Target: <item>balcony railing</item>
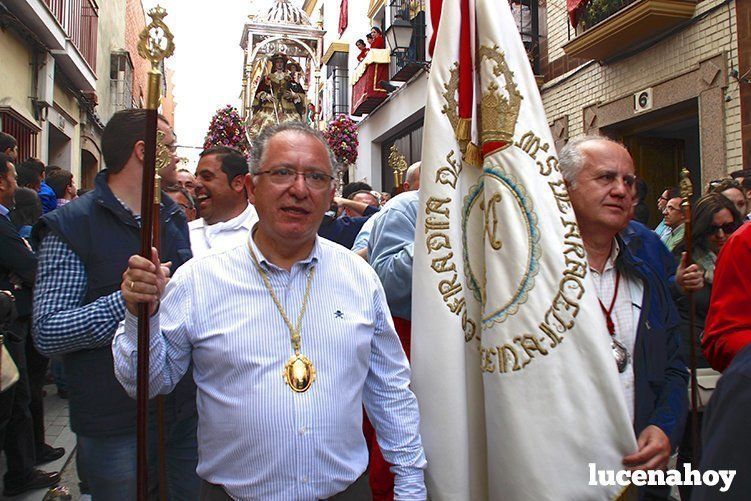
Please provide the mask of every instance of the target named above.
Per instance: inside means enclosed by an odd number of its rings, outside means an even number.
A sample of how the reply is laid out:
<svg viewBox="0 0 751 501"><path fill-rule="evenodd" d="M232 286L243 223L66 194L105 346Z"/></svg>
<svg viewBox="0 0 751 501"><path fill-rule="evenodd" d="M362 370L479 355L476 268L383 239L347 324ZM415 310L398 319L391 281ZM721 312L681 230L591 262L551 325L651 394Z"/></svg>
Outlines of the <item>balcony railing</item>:
<svg viewBox="0 0 751 501"><path fill-rule="evenodd" d="M590 0L586 5L580 16L578 30L583 31L594 26L629 5L636 2L638 0Z"/></svg>
<svg viewBox="0 0 751 501"><path fill-rule="evenodd" d="M47 6L55 18L67 33L67 30L66 26L68 25L69 10L67 4L70 3L66 0L44 0L44 2Z"/></svg>
<svg viewBox="0 0 751 501"><path fill-rule="evenodd" d="M426 59L426 17L424 0L391 0L389 6L391 17L391 24L397 18L409 21L412 25L413 29L410 45L406 52L392 52L390 69L391 80L406 82L423 67Z"/></svg>
<svg viewBox="0 0 751 501"><path fill-rule="evenodd" d="M697 0L590 0L577 16L576 36L562 47L567 55L579 58L604 61L640 44L648 44L651 39L685 21L693 17Z"/></svg>
<svg viewBox="0 0 751 501"><path fill-rule="evenodd" d="M427 56L426 23L425 0L390 0L389 9L391 24L397 18L409 21L413 28L412 38L409 47L406 52L393 52L391 57L390 72L392 81L407 81L424 66ZM541 37L539 29L539 12L538 8L539 0L520 0L511 4L512 15L522 40L535 76L540 74L540 45Z"/></svg>
<svg viewBox="0 0 751 501"><path fill-rule="evenodd" d="M96 72L97 37L98 29L98 7L94 0L43 0L68 37L92 70Z"/></svg>
<svg viewBox="0 0 751 501"><path fill-rule="evenodd" d="M352 107L351 114L358 116L369 113L388 97L388 91L381 85L389 80L390 49L371 49L366 57L355 69L352 76L353 85L352 90Z"/></svg>

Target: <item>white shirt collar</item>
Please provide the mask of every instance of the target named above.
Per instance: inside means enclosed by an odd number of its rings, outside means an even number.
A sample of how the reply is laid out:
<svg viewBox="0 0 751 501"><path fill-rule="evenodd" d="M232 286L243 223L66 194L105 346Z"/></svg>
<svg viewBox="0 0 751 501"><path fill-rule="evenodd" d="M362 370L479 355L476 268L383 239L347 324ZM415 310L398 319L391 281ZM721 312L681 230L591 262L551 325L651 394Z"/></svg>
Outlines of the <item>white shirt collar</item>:
<svg viewBox="0 0 751 501"><path fill-rule="evenodd" d="M200 218L200 223L195 226L201 228L202 227L210 233L215 234L223 231L236 229L244 227L249 230L252 225L251 216L255 211L255 209L249 202L247 206L238 216L228 220L209 225L203 218Z"/></svg>
<svg viewBox="0 0 751 501"><path fill-rule="evenodd" d="M280 269L280 268L268 260L255 243L253 236L255 232L258 222L256 222L249 231L248 236L248 243L249 249L257 258L259 263L267 269L272 268ZM306 267L311 264L317 264L320 258L321 250L320 237L316 235L314 244L308 256L294 264Z"/></svg>
<svg viewBox="0 0 751 501"><path fill-rule="evenodd" d="M620 252L620 246L617 239L614 237L611 248L611 252L603 268L603 274L616 267L616 260Z"/></svg>

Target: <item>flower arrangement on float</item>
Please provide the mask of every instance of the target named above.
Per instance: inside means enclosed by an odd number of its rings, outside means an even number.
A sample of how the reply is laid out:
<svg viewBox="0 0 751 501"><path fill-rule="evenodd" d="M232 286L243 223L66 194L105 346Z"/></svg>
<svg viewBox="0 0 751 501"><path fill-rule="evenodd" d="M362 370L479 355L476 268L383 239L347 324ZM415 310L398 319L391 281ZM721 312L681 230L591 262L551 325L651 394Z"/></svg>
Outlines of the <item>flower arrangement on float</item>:
<svg viewBox="0 0 751 501"><path fill-rule="evenodd" d="M245 128L242 120L236 108L230 105L226 106L218 110L212 118L204 143L204 149L214 146L227 146L238 149L247 157L249 156L250 146L245 132Z"/></svg>
<svg viewBox="0 0 751 501"><path fill-rule="evenodd" d="M324 135L335 156L336 160L345 167L355 163L357 159L358 153L357 123L347 115L341 114L330 121L327 125Z"/></svg>

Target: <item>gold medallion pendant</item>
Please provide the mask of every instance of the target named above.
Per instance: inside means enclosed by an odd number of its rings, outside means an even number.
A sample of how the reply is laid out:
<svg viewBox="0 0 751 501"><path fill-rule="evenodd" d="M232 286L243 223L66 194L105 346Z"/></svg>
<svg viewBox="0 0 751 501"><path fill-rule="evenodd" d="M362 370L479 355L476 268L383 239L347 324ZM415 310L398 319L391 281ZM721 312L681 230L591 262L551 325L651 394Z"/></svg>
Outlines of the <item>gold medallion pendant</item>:
<svg viewBox="0 0 751 501"><path fill-rule="evenodd" d="M266 272L260 265L250 244L251 234L248 241L248 246L253 262L263 281L273 301L289 330L291 344L295 354L290 357L284 367L283 377L287 385L296 393L305 393L316 379L316 371L311 360L300 353L301 347L301 331L302 321L310 295L311 286L315 270L314 266L309 269L306 287L301 308L297 318L296 326L292 324L274 291Z"/></svg>
<svg viewBox="0 0 751 501"><path fill-rule="evenodd" d="M285 365L283 375L286 383L294 392L301 393L306 392L311 386L316 377L316 371L311 360L305 356L300 354L291 356Z"/></svg>

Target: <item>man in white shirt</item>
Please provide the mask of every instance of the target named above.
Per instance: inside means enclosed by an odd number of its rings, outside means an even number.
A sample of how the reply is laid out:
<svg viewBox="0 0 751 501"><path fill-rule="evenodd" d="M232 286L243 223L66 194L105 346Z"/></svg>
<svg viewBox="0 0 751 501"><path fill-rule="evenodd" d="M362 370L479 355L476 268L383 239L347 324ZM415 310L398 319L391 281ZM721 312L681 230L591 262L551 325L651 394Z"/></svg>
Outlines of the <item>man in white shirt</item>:
<svg viewBox="0 0 751 501"><path fill-rule="evenodd" d="M379 278L368 264L347 249L317 236L317 231L335 193L334 159L321 134L296 121L266 128L253 143L252 173L245 178L245 185L260 217L245 245L193 259L179 269L168 283L155 251L152 261L132 255L121 288L128 312L112 345L116 376L130 395L136 390L137 302L151 303L150 394L166 393L192 363L196 383L200 425L198 474L204 481L199 499L370 500L367 475L368 453L362 429L363 404L377 431L384 457L393 465L395 499L425 500L424 470L426 463L419 432L419 412L416 399L409 387L411 370L394 329Z"/></svg>
<svg viewBox="0 0 751 501"><path fill-rule="evenodd" d="M241 245L247 240L248 232L257 219L255 208L249 203L244 183L248 170L247 160L238 150L225 146L217 146L206 149L201 153L196 172L195 194L199 213L201 217L189 223L191 247L194 257L202 256L212 250L222 250Z"/></svg>

